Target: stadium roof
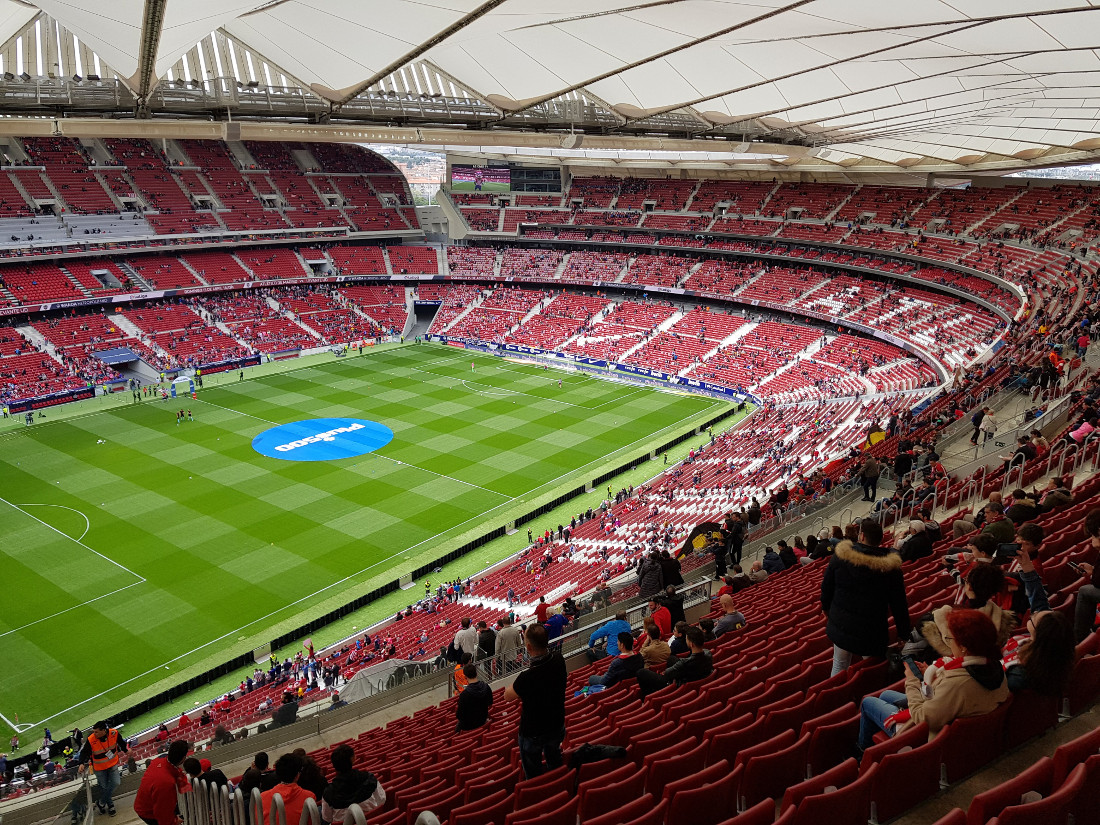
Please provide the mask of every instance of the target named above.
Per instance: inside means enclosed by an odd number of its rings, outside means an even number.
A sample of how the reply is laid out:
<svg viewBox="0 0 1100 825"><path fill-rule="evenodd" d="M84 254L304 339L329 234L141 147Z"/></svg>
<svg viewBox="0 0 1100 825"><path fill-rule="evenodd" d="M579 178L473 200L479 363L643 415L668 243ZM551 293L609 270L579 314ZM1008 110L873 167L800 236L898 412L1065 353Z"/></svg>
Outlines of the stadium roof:
<svg viewBox="0 0 1100 825"><path fill-rule="evenodd" d="M1095 160L1100 146L1100 3L1071 0L752 0L107 0L0 0L0 55L7 78L3 107L9 111L134 110L143 116L232 113L234 118L434 127L478 132L472 143L486 144L485 130L536 133L582 131L585 145L609 146L594 136L624 139L722 140L735 142L734 151L771 153L774 146L802 147L774 163L806 167L1002 168ZM51 79L69 95L67 108L51 96ZM21 83L35 86L34 96L17 94Z"/></svg>

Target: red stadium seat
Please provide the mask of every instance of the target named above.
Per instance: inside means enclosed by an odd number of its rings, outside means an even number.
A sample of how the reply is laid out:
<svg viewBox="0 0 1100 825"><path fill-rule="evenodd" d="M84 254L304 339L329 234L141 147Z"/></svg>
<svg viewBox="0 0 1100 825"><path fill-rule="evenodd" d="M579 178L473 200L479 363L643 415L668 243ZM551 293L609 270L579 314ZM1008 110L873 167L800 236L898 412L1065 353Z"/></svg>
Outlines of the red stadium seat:
<svg viewBox="0 0 1100 825"><path fill-rule="evenodd" d="M1038 801L1020 804L1004 808L998 817L990 821L999 825L1066 825L1071 809L1077 797L1085 788L1088 772L1087 765L1079 765L1072 771L1063 784L1048 796Z"/></svg>
<svg viewBox="0 0 1100 825"><path fill-rule="evenodd" d="M1052 790L1053 762L1049 757L1043 757L1039 761L1016 776L1006 780L999 785L974 797L967 812L967 825L984 825L987 821L996 816L1007 806L1021 804L1021 798L1025 793L1034 792L1046 797Z"/></svg>

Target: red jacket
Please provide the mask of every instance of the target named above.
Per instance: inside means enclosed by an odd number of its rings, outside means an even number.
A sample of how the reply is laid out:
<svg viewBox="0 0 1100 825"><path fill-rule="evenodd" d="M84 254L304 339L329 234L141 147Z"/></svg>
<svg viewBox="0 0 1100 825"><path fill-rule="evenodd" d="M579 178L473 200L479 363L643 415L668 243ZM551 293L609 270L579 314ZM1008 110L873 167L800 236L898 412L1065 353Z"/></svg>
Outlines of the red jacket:
<svg viewBox="0 0 1100 825"><path fill-rule="evenodd" d="M176 825L176 805L177 789L182 791L188 787L186 777L180 768L171 764L166 757L162 756L153 760L144 774L134 802L134 811L140 818L157 820L158 825Z"/></svg>
<svg viewBox="0 0 1100 825"><path fill-rule="evenodd" d="M653 612L652 617L660 630L662 638L667 638L671 635L672 631L671 613L667 607L661 605Z"/></svg>
<svg viewBox="0 0 1100 825"><path fill-rule="evenodd" d="M312 798L313 794L295 783L279 783L270 790L262 792L261 796L262 800L264 821L269 823L270 819L273 798L276 793L280 794L283 799L287 825L298 825L307 798Z"/></svg>

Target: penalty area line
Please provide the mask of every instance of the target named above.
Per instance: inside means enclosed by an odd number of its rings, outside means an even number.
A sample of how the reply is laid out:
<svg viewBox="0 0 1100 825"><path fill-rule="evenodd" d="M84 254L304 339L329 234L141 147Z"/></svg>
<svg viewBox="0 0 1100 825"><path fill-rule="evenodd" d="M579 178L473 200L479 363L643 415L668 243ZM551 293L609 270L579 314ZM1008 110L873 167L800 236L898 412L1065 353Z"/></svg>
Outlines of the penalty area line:
<svg viewBox="0 0 1100 825"><path fill-rule="evenodd" d="M140 583L144 583L147 579L118 562L93 549L81 541L66 534L57 528L28 512L20 506L0 497L0 502L4 503L20 512L58 534L82 547L97 556L138 579Z"/></svg>
<svg viewBox="0 0 1100 825"><path fill-rule="evenodd" d="M135 586L145 583L144 579L141 581L135 582L88 600L27 623L18 627L0 633L0 638L12 634L62 615L85 606L90 605L97 601L115 595Z"/></svg>

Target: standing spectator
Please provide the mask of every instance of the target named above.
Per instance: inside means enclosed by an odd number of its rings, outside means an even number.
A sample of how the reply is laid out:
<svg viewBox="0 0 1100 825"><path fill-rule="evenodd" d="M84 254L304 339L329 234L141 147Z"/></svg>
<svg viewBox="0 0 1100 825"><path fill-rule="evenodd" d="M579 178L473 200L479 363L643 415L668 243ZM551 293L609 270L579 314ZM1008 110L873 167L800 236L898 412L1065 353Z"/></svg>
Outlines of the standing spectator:
<svg viewBox="0 0 1100 825"><path fill-rule="evenodd" d="M374 775L369 772L353 769L354 751L350 745L341 744L333 750L330 758L334 774L331 782L322 794L321 809L321 818L326 823L343 823L347 808L354 804L358 804L365 814L384 805L387 797L385 791Z"/></svg>
<svg viewBox="0 0 1100 825"><path fill-rule="evenodd" d="M900 556L892 550L881 548L882 527L872 519L865 519L860 523L859 543L841 542L827 565L821 587L821 606L828 619L827 633L834 646L833 675L849 667L855 656L870 657L885 657L889 639L887 614L892 612L899 639L907 636L911 630Z"/></svg>
<svg viewBox="0 0 1100 825"><path fill-rule="evenodd" d="M684 583L682 572L681 564L679 560L671 556L668 550L662 550L659 561L661 568L663 580L666 587L673 585L680 585Z"/></svg>
<svg viewBox="0 0 1100 825"><path fill-rule="evenodd" d="M662 636L667 636L671 634L673 623L671 613L668 608L661 602L657 596L653 596L648 603L648 608L650 612L650 616L659 628Z"/></svg>
<svg viewBox="0 0 1100 825"><path fill-rule="evenodd" d="M651 596L659 592L663 587L662 572L658 553L653 552L640 563L638 571L639 594L644 597ZM724 557L724 546L722 551Z"/></svg>
<svg viewBox="0 0 1100 825"><path fill-rule="evenodd" d="M478 635L476 629L472 626L470 617L464 617L461 621L461 629L455 634L453 643L455 649L459 654L464 653L469 653L471 657L476 656L477 651Z"/></svg>
<svg viewBox="0 0 1100 825"><path fill-rule="evenodd" d="M544 597L540 596L538 605L537 605L535 613L537 623L541 624L545 624L547 618L549 607L546 602Z"/></svg>
<svg viewBox="0 0 1100 825"><path fill-rule="evenodd" d="M477 660L490 659L495 655L496 649L496 634L494 630L488 627L486 622L483 620L478 622L477 628L478 632L477 639L477 652L476 656Z"/></svg>
<svg viewBox="0 0 1100 825"><path fill-rule="evenodd" d="M177 825L176 807L177 791L184 791L187 786L187 779L180 767L186 757L190 747L189 743L183 740L175 740L169 746L166 755L155 758L144 773L133 805L135 814L147 825Z"/></svg>
<svg viewBox="0 0 1100 825"><path fill-rule="evenodd" d="M860 473L860 478L863 491L863 496L862 501L874 501L877 495L877 485L880 473L880 469L877 461L872 455L868 454L862 466Z"/></svg>
<svg viewBox="0 0 1100 825"><path fill-rule="evenodd" d="M564 613L559 611L549 615L544 626L547 631L549 641L553 641L560 638L569 622Z"/></svg>
<svg viewBox="0 0 1100 825"><path fill-rule="evenodd" d="M545 628L535 623L525 633L526 650L531 660L531 668L519 674L513 684L505 690L505 700L519 699L522 703L518 740L521 762L527 779L541 775L547 768L551 770L562 765L561 744L565 736L565 691L567 678L565 662L558 651L549 651Z"/></svg>
<svg viewBox="0 0 1100 825"><path fill-rule="evenodd" d="M981 421L978 429L981 433L983 446L994 436L997 430L997 423L993 409L986 407L985 414Z"/></svg>
<svg viewBox="0 0 1100 825"><path fill-rule="evenodd" d="M981 433L981 426L988 409L983 406L976 411L971 418L971 422L974 428L971 440L970 441L972 445L977 445L978 438Z"/></svg>
<svg viewBox="0 0 1100 825"><path fill-rule="evenodd" d="M473 730L485 724L493 701L492 691L488 684L479 680L477 666L470 664L464 666L464 673L467 682L466 687L459 695L456 707L456 717L457 721L455 731Z"/></svg>
<svg viewBox="0 0 1100 825"><path fill-rule="evenodd" d="M302 758L293 753L286 753L279 757L275 764L275 773L278 783L271 789L261 794L264 822L270 822L274 795L279 794L282 798L288 825L299 822L307 799L311 797L311 793L298 784L298 779L302 771L303 763Z"/></svg>
<svg viewBox="0 0 1100 825"><path fill-rule="evenodd" d="M729 513L726 519L725 526L727 537L727 542L731 565L739 565L742 556L745 532L745 521L740 513Z"/></svg>
<svg viewBox="0 0 1100 825"><path fill-rule="evenodd" d="M127 748L125 740L116 729L110 728L106 721L99 721L94 726L79 755L81 775L85 771L90 761L100 792L98 806L99 812L115 816L116 810L113 801L113 792L120 784L120 753L126 752Z"/></svg>
<svg viewBox="0 0 1100 825"><path fill-rule="evenodd" d="M512 617L507 615L501 621L502 627L497 638L497 648L506 672L515 667L516 655L523 645L523 637L521 631L513 625Z"/></svg>
<svg viewBox="0 0 1100 825"><path fill-rule="evenodd" d="M684 609L684 600L683 596L677 595L674 585L668 585L665 589L664 593L659 595L657 599L660 604L667 608L670 614L671 625L674 626L677 622L686 620Z"/></svg>

